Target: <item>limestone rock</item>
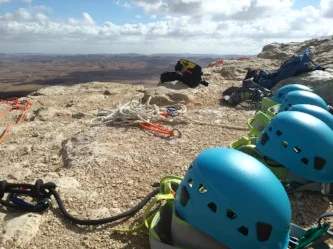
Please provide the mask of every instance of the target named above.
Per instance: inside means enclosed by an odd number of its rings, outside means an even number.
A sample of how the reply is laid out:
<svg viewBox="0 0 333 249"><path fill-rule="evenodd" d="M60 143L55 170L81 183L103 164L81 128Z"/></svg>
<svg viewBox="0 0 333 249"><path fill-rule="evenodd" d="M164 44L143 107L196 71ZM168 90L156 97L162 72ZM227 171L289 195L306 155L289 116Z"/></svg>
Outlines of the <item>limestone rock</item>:
<svg viewBox="0 0 333 249"><path fill-rule="evenodd" d="M180 81L170 81L172 82L167 82L161 83L161 82L157 85L160 87L165 87L171 89L178 90L183 89L187 89L190 87Z"/></svg>
<svg viewBox="0 0 333 249"><path fill-rule="evenodd" d="M49 96L62 95L66 93L66 89L68 89L64 86L52 86L50 87L42 88L38 90L31 93L29 94L32 96Z"/></svg>
<svg viewBox="0 0 333 249"><path fill-rule="evenodd" d="M66 116L67 118L72 116L72 113L69 111L68 110L51 107L44 107L34 111L33 114L28 117L30 120L34 120L37 119L41 121L51 121L51 120L61 116L64 117Z"/></svg>
<svg viewBox="0 0 333 249"><path fill-rule="evenodd" d="M281 81L271 89L273 90L271 91L275 92L281 87L288 84L300 84L305 85L312 88L316 94L317 94L323 98L328 104L332 104L333 102L333 73L332 73L325 71L316 70L308 73L302 74L298 76L294 77L291 77Z"/></svg>
<svg viewBox="0 0 333 249"><path fill-rule="evenodd" d="M291 56L303 53L306 47L311 47L312 53L313 51L313 56L312 60L320 65L325 65L332 68L333 62L333 36L327 37L317 38L301 42L294 42L283 44L285 43L274 43L264 46L261 53L259 53L257 57L260 58L272 59L285 60L289 59Z"/></svg>
<svg viewBox="0 0 333 249"><path fill-rule="evenodd" d="M193 98L193 96L190 89L188 90L175 90L164 87L157 87L155 88L150 88L143 91L144 95L142 99L143 103L146 102L151 96L150 104L155 104L159 106L163 106L178 103L187 104L191 102Z"/></svg>
<svg viewBox="0 0 333 249"><path fill-rule="evenodd" d="M222 75L222 80L231 80L235 81L236 80L241 82L245 77L247 73L248 69L252 68L270 70L276 69L280 67L281 63L277 60L262 59L252 58L254 59L240 60L225 60L222 67L215 67L207 68L203 71L206 75L211 74L208 79L208 82L211 82L215 75L218 74ZM222 84L220 79L218 84Z"/></svg>
<svg viewBox="0 0 333 249"><path fill-rule="evenodd" d="M16 246L23 246L29 243L36 235L39 230L40 225L42 220L42 215L33 213L28 213L19 215L15 214L8 214L4 219L0 219L1 228L2 232L0 234L0 244L2 244L9 240L14 241Z"/></svg>

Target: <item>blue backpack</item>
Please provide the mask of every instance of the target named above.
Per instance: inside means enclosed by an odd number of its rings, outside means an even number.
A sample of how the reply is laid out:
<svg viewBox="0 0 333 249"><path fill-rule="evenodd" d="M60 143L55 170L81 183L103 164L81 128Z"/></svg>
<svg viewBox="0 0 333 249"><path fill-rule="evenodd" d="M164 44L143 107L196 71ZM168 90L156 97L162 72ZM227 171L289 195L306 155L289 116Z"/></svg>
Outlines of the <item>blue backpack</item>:
<svg viewBox="0 0 333 249"><path fill-rule="evenodd" d="M249 69L249 70L244 80L249 78L253 78L253 81L263 87L270 89L281 80L291 77L296 76L303 73L312 71L317 70L324 70L326 69L312 62L310 56L310 48L306 48L304 53L292 57L288 60L283 63L279 69L275 70L261 70Z"/></svg>

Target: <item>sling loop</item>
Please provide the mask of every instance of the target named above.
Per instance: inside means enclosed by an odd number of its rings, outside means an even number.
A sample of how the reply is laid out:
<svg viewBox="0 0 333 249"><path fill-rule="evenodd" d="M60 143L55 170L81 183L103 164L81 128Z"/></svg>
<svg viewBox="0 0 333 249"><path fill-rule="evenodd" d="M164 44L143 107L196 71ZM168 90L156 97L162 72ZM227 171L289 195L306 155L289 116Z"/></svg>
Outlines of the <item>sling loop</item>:
<svg viewBox="0 0 333 249"><path fill-rule="evenodd" d="M13 110L22 110L22 112L21 114L15 123L11 124L8 125L0 137L0 143L2 143L9 131L12 127L17 126L21 123L24 117L24 116L30 107L31 107L32 103L27 100L21 100L15 97L4 100L0 99L0 103L4 103L5 104L10 105L10 107L2 112L1 114L0 112L0 118L5 114Z"/></svg>

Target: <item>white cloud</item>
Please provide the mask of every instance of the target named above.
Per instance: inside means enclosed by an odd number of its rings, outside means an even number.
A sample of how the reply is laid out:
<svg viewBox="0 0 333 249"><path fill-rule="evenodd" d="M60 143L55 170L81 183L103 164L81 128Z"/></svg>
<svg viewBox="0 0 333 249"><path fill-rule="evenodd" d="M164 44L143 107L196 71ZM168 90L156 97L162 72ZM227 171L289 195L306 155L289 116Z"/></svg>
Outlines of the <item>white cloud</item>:
<svg viewBox="0 0 333 249"><path fill-rule="evenodd" d="M250 51L257 48L258 52L263 45L274 41L279 42L299 41L315 37L332 35L330 27L332 20L328 13L332 13L333 0L321 0L321 5L317 8L310 6L296 10L292 9L293 0L238 0L236 4L230 4L230 0L132 0L132 5L137 5L145 11L150 21L146 23L141 23L117 25L109 21L99 26L88 13L82 13L82 17L78 19L71 18L66 22L60 22L52 19L48 14L53 11L44 6L36 6L0 16L0 43L4 46L0 47L0 52L13 48L17 43L17 49L26 49L27 45L20 47L19 41L25 41L32 44L39 44L36 48L36 53L41 48L46 48L47 44L54 49L81 53L86 51L95 52L127 52L148 53L171 52L206 53L238 53ZM117 1L118 4L123 4L127 1ZM137 20L143 16L135 16Z"/></svg>
<svg viewBox="0 0 333 249"><path fill-rule="evenodd" d="M220 18L231 17L232 15L241 16L242 14L247 15L252 14L253 18L269 12L273 13L277 11L284 11L292 6L292 1L290 0L237 0L237 4L231 4L230 0L156 0L132 0L132 3L142 7L147 14L158 14L162 15L167 14L172 15L177 14L201 16L209 15L215 18Z"/></svg>
<svg viewBox="0 0 333 249"><path fill-rule="evenodd" d="M82 19L78 19L70 18L68 20L69 24L74 25L80 26L81 25L95 25L95 23L93 19L88 13L84 12L82 14Z"/></svg>
<svg viewBox="0 0 333 249"><path fill-rule="evenodd" d="M36 21L41 22L43 22L49 19L48 18L44 13L37 12L39 13L36 13L35 17Z"/></svg>
<svg viewBox="0 0 333 249"><path fill-rule="evenodd" d="M28 20L32 19L32 17L30 13L27 9L22 8L17 11L18 12L12 13L7 13L3 16L0 16L0 21L13 21Z"/></svg>
<svg viewBox="0 0 333 249"><path fill-rule="evenodd" d="M4 3L6 3L10 1L11 0L0 0L0 5Z"/></svg>
<svg viewBox="0 0 333 249"><path fill-rule="evenodd" d="M123 7L127 8L131 8L131 4L129 2L125 1L123 5Z"/></svg>
<svg viewBox="0 0 333 249"><path fill-rule="evenodd" d="M113 1L116 5L121 6L125 8L131 8L132 7L130 3L128 1L116 0L114 1Z"/></svg>
<svg viewBox="0 0 333 249"><path fill-rule="evenodd" d="M14 2L17 1L15 2L19 1L18 2L30 3L34 0L0 0L0 5L4 3Z"/></svg>
<svg viewBox="0 0 333 249"><path fill-rule="evenodd" d="M323 14L324 17L329 18L333 18L333 0L321 0L320 6L322 10Z"/></svg>

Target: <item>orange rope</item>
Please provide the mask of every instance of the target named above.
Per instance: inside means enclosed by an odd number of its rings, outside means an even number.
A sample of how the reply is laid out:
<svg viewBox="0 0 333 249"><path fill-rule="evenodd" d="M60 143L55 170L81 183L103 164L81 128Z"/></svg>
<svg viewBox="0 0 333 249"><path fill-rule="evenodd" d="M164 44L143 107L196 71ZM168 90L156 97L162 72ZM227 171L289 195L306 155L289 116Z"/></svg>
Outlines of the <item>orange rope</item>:
<svg viewBox="0 0 333 249"><path fill-rule="evenodd" d="M4 100L0 99L0 102L6 104L10 105L12 106L5 110L0 114L0 118L4 115L12 110L22 110L22 112L16 123L8 125L7 127L0 137L0 143L2 143L10 129L15 126L19 125L22 121L24 116L32 104L32 103L27 100L19 100L19 99L15 97Z"/></svg>
<svg viewBox="0 0 333 249"><path fill-rule="evenodd" d="M174 136L178 133L178 136L181 137L181 133L180 131L176 129L172 130L169 130L159 125L146 122L141 122L143 123L138 123L139 126L144 129L152 132L165 135Z"/></svg>

